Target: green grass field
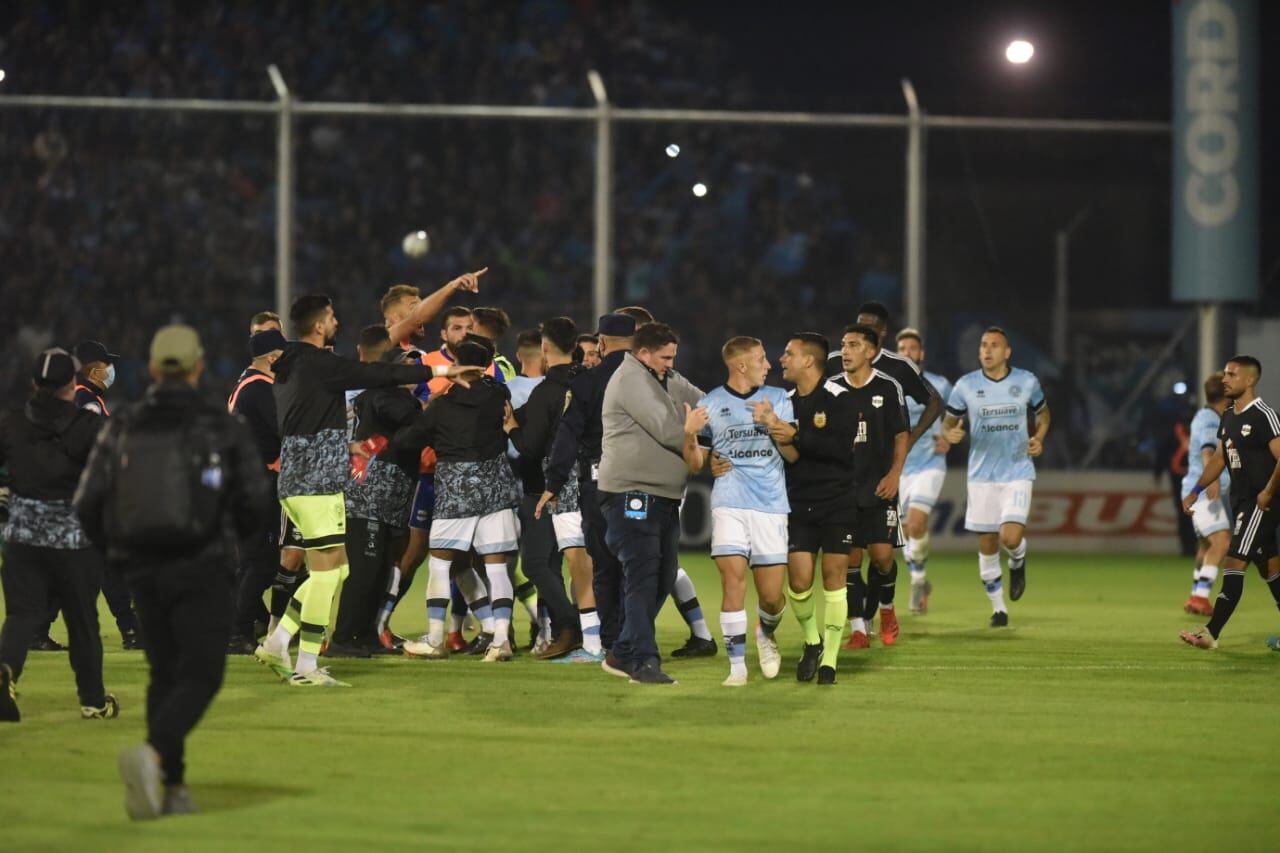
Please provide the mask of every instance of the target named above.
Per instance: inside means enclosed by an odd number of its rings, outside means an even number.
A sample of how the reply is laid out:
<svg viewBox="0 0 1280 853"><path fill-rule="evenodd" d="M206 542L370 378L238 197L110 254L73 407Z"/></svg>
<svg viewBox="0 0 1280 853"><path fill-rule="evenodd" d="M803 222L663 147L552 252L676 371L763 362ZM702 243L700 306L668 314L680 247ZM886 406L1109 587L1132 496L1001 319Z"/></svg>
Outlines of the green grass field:
<svg viewBox="0 0 1280 853"><path fill-rule="evenodd" d="M1263 646L1265 635L1280 632L1280 614L1255 573L1219 651L1196 651L1177 642L1190 572L1184 560L1050 557L1032 554L1027 597L1011 606L1011 629L991 631L973 557L936 557L930 567L936 590L928 617L910 617L900 585L903 633L898 646L844 654L836 688L794 682L799 632L789 615L780 633L786 663L777 681L764 682L749 648L752 683L743 690L722 689L726 657L669 664L678 686L640 688L589 667L555 666L522 655L511 665L486 665L465 657L437 663L399 659L335 662L334 672L357 685L352 690L302 691L285 687L249 658L230 659L225 687L188 746L189 781L201 815L132 825L123 813L114 755L144 737L145 664L141 654L121 652L114 634L107 639L106 682L122 701L122 717L108 722L80 721L65 655L34 653L21 684L23 723L0 729L0 849L18 851L78 849L134 850L547 849L941 849L1274 850L1280 847L1280 810L1274 793L1280 752L1280 657ZM719 581L708 557L686 559L716 635ZM422 630L425 618L416 592L397 617L397 631ZM684 640L684 625L670 606L659 621L664 649Z"/></svg>

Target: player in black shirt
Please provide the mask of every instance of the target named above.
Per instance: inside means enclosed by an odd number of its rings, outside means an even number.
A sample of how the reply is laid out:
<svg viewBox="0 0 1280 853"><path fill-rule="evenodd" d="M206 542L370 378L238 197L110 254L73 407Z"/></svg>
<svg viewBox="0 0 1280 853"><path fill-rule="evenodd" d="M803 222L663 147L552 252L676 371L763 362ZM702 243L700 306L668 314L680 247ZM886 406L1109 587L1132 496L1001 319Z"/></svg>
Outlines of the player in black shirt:
<svg viewBox="0 0 1280 853"><path fill-rule="evenodd" d="M858 511L850 566L853 583L849 584L852 648L867 647L864 620L869 610L873 614L878 604L881 621L880 636L885 645L894 645L900 632L894 608L897 567L893 551L902 544L896 499L901 472L909 446L907 413L901 384L871 365L880 343L876 331L868 326L855 324L845 328L841 351L844 374L828 381L828 385L846 389L859 424L854 443L854 495ZM858 563L864 548L869 551L869 580L866 604L862 608Z"/></svg>
<svg viewBox="0 0 1280 853"><path fill-rule="evenodd" d="M1280 480L1280 416L1254 392L1261 373L1261 362L1250 356L1237 356L1227 362L1223 375L1224 394L1233 404L1223 413L1218 433L1219 445L1192 491L1183 501L1184 510L1189 514L1201 491L1217 481L1225 465L1230 475L1233 525L1231 544L1223 566L1221 591L1215 603L1213 616L1204 628L1196 632L1180 631L1182 641L1200 648L1215 649L1222 629L1234 611L1242 594L1245 567L1252 561L1266 581L1276 602L1280 607L1280 559L1275 545L1279 511L1271 505ZM1280 637L1268 639L1268 645L1280 651Z"/></svg>

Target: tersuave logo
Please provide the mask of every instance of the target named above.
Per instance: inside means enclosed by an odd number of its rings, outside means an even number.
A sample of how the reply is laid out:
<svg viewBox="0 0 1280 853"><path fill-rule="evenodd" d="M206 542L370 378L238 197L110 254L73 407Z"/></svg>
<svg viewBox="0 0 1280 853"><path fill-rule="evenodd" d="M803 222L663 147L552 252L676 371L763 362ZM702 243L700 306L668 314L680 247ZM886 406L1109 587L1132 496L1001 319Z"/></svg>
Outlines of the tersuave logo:
<svg viewBox="0 0 1280 853"><path fill-rule="evenodd" d="M1238 106L1239 50L1238 23L1234 10L1221 0L1198 0L1186 16L1186 58L1189 63L1186 88L1186 106L1192 117L1181 140L1191 171L1185 187L1184 203L1191 218L1205 227L1216 227L1231 221L1239 208L1239 188L1234 170L1239 153L1240 141L1237 120Z"/></svg>

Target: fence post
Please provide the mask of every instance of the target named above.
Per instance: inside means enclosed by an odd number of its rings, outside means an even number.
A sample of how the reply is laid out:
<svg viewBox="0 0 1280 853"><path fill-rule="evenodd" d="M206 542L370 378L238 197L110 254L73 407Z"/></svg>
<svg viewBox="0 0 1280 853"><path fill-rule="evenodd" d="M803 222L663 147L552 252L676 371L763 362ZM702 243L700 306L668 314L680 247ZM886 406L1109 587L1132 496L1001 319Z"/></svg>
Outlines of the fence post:
<svg viewBox="0 0 1280 853"><path fill-rule="evenodd" d="M283 322L287 320L292 297L292 245L294 198L294 168L292 139L293 119L293 101L291 93L276 65L272 63L267 70L278 99L277 165L276 198L276 271L275 294L276 310Z"/></svg>
<svg viewBox="0 0 1280 853"><path fill-rule="evenodd" d="M904 245L905 288L904 299L906 325L925 333L926 318L924 280L925 214L924 210L925 178L924 146L923 141L924 127L914 87L909 79L903 77L901 85L909 116L906 153L906 213Z"/></svg>
<svg viewBox="0 0 1280 853"><path fill-rule="evenodd" d="M597 105L596 118L596 159L594 216L594 245L593 320L611 310L612 202L612 116L604 83L599 73L595 69L588 71L588 79Z"/></svg>

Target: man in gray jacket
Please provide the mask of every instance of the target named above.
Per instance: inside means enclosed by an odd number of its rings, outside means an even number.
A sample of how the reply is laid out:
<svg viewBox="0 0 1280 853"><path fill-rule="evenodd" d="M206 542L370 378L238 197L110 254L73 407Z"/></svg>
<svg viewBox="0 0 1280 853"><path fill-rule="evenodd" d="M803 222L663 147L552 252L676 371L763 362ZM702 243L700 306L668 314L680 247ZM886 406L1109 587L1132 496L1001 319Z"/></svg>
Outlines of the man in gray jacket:
<svg viewBox="0 0 1280 853"><path fill-rule="evenodd" d="M655 633L655 620L662 603L671 592L677 573L680 530L679 510L689 472L682 456L686 415L704 394L672 369L679 341L673 329L662 323L648 323L636 329L633 348L611 378L604 394L602 456L599 472L599 488L607 527L606 542L622 564L625 578L624 627L603 664L605 671L640 684L671 684L675 682L662 671Z"/></svg>

